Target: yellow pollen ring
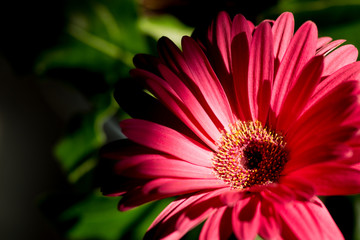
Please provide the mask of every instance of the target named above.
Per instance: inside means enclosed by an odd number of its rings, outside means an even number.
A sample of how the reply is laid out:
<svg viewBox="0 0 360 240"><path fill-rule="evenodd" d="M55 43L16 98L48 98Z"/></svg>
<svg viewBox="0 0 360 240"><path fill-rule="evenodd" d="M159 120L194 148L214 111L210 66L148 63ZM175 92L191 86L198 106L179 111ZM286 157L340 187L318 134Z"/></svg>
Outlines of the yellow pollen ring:
<svg viewBox="0 0 360 240"><path fill-rule="evenodd" d="M213 157L213 170L215 175L235 189L244 189L256 185L265 185L277 181L284 166L287 160L287 152L285 146L286 144L283 137L263 126L259 121L249 122L238 121L232 124L227 132L223 132L221 140L218 145L218 150Z"/></svg>

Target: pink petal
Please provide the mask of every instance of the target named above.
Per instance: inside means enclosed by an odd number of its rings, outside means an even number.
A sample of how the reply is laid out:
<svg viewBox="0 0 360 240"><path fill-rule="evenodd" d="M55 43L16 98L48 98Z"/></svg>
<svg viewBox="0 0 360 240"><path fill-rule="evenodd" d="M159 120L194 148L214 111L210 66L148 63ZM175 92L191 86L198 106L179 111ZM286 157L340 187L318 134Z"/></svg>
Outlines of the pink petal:
<svg viewBox="0 0 360 240"><path fill-rule="evenodd" d="M219 207L221 206L221 202L219 201L218 196L219 190L215 191L188 196L183 199L185 200L179 199L176 204L172 204L172 206L167 207L154 222L150 227L148 232L145 238L147 237L151 239L159 239L165 237L165 239L170 239L174 238L179 239L184 235L191 229L203 221ZM224 190L220 190L221 193Z"/></svg>
<svg viewBox="0 0 360 240"><path fill-rule="evenodd" d="M233 22L233 27L232 31L234 36L231 47L232 55L232 63L234 88L236 96L237 104L237 111L239 114L241 120L246 121L251 120L251 116L249 103L248 92L248 75L250 47L250 42L252 38L250 30L246 20L242 15L236 15Z"/></svg>
<svg viewBox="0 0 360 240"><path fill-rule="evenodd" d="M216 25L215 23L216 29L215 34L213 41L215 41L217 45L217 48L220 52L220 57L223 59L221 60L225 65L226 69L230 72L231 55L230 48L231 41L230 37L231 25L231 20L229 16L226 12L220 12L217 18ZM219 59L215 59L218 61L220 60Z"/></svg>
<svg viewBox="0 0 360 240"><path fill-rule="evenodd" d="M316 54L317 55L326 55L340 45L346 41L344 40L336 40L334 41L333 41L323 46L319 49L317 49Z"/></svg>
<svg viewBox="0 0 360 240"><path fill-rule="evenodd" d="M123 155L119 155L115 153L113 154L107 154L107 158L108 156L119 161L115 164L114 169L116 173L120 173L126 171L131 168L135 167L140 164L144 162L150 161L155 159L160 161L173 160L174 160L174 157L168 155L162 154L148 154L140 152L136 152L134 151L132 155L132 156Z"/></svg>
<svg viewBox="0 0 360 240"><path fill-rule="evenodd" d="M134 58L133 57L133 62L136 67L136 68L145 70L150 72L157 73L157 64L160 62L159 59L154 56L146 54L136 54Z"/></svg>
<svg viewBox="0 0 360 240"><path fill-rule="evenodd" d="M261 203L261 207L260 212L261 212L260 216L259 235L264 239L278 239L280 234L280 221L278 216L277 211L272 202L264 201L264 199Z"/></svg>
<svg viewBox="0 0 360 240"><path fill-rule="evenodd" d="M347 82L334 89L325 96L324 96L315 103L310 103L312 104L300 117L288 132L287 137L288 144L293 148L301 143L306 143L305 138L311 139L311 135L313 135L313 131L315 130L317 134L323 134L329 131L333 132L332 128L339 129L346 121L360 117L356 114L358 113L359 105L356 94L358 82Z"/></svg>
<svg viewBox="0 0 360 240"><path fill-rule="evenodd" d="M213 179L196 179L196 181L193 179L181 179L163 178L159 178L147 182L146 184L140 187L134 188L126 193L121 200L119 204L119 208L122 212L145 203L152 201L180 195L185 194L192 193L203 190L214 190L223 188L227 186L221 180Z"/></svg>
<svg viewBox="0 0 360 240"><path fill-rule="evenodd" d="M320 57L315 57L311 60L308 63L301 72L295 82L292 89L290 89L288 94L285 98L283 106L280 112L278 117L276 129L286 131L296 120L306 105L320 79L323 68L323 56L318 56Z"/></svg>
<svg viewBox="0 0 360 240"><path fill-rule="evenodd" d="M190 71L183 56L181 51L171 40L166 37L163 37L159 39L158 44L158 48L159 56L161 60L161 62L167 66L174 72L180 75L185 73L185 74L190 72ZM186 81L185 77L183 80Z"/></svg>
<svg viewBox="0 0 360 240"><path fill-rule="evenodd" d="M202 197L197 200L190 206L185 209L178 218L176 226L179 231L184 232L184 229L188 229L188 226L195 226L195 223L199 223L199 219L203 219L201 221L208 217L212 213L218 208L223 206L223 203L219 200L219 195L227 190L227 187L222 189L214 190L214 191L206 193Z"/></svg>
<svg viewBox="0 0 360 240"><path fill-rule="evenodd" d="M259 192L262 198L262 201L266 201L270 202L275 205L284 205L295 200L304 201L308 201L315 195L315 191L313 187L310 182L303 179L299 179L290 175L280 176L279 182L270 184L265 187L267 188Z"/></svg>
<svg viewBox="0 0 360 240"><path fill-rule="evenodd" d="M315 24L311 22L306 22L299 28L292 39L280 65L274 82L273 88L273 92L271 98L271 106L274 113L276 117L281 110L286 95L291 88L294 82L298 75L310 58L314 56L316 47L317 35L317 29Z"/></svg>
<svg viewBox="0 0 360 240"><path fill-rule="evenodd" d="M169 158L159 158L155 157L155 158L144 161L130 168L125 169L122 171L122 175L130 177L135 176L138 178L154 178L165 177L177 178L208 179L214 179L216 178L211 169L196 165L191 164L187 162Z"/></svg>
<svg viewBox="0 0 360 240"><path fill-rule="evenodd" d="M281 209L279 209L279 213L283 219L284 225L284 230L282 236L285 239L332 239L336 240L340 239L344 239L340 231L333 220L331 216L324 205L318 198L314 198L313 202L295 202L291 204L285 206Z"/></svg>
<svg viewBox="0 0 360 240"><path fill-rule="evenodd" d="M229 225L229 219L231 219L231 211L232 209L226 206L220 208L207 219L201 231L199 238L201 240L211 239L216 240L216 239L223 240L228 240L232 233L232 228L230 223Z"/></svg>
<svg viewBox="0 0 360 240"><path fill-rule="evenodd" d="M346 195L355 194L359 193L360 189L360 170L351 167L346 165L340 164L335 162L331 163L323 163L311 165L307 167L291 172L289 176L298 178L299 180L303 179L306 181L310 181L318 195Z"/></svg>
<svg viewBox="0 0 360 240"><path fill-rule="evenodd" d="M328 162L351 157L352 153L351 148L345 144L331 143L333 144L325 144L317 145L313 146L301 151L297 151L290 155L290 159L285 166L284 171L283 169L283 174L290 174L291 172L309 165L316 164L323 162Z"/></svg>
<svg viewBox="0 0 360 240"><path fill-rule="evenodd" d="M121 211L127 211L133 208L152 201L157 200L163 199L168 197L172 197L175 195L169 194L167 195L163 194L159 194L156 192L151 194L145 193L144 194L143 187L144 186L140 186L134 187L133 185L133 187L127 190L125 194L124 193L118 205L118 209Z"/></svg>
<svg viewBox="0 0 360 240"><path fill-rule="evenodd" d="M352 45L345 45L335 50L328 55L326 56L324 64L325 64L323 75L323 76L327 76L330 75L339 69L347 65L356 61L358 56L358 51L356 47Z"/></svg>
<svg viewBox="0 0 360 240"><path fill-rule="evenodd" d="M353 80L360 79L360 62L355 62L353 63L345 66L336 71L326 78L321 82L320 83L315 90L311 100L311 104L313 104L326 95L342 83Z"/></svg>
<svg viewBox="0 0 360 240"><path fill-rule="evenodd" d="M315 194L315 190L312 185L310 181L307 181L303 179L298 179L298 178L287 175L288 176L282 176L279 181L279 185L283 185L287 187L285 188L291 189L291 190L295 196L296 199L302 201L309 201ZM274 190L275 194L279 194L275 191Z"/></svg>
<svg viewBox="0 0 360 240"><path fill-rule="evenodd" d="M182 41L182 45L185 59L192 73L191 77L199 88L202 94L209 106L212 111L219 121L222 123L223 127L227 129L230 123L234 122L234 116L232 112L231 108L226 95L218 79L210 65L206 57L194 40L188 37L184 37Z"/></svg>
<svg viewBox="0 0 360 240"><path fill-rule="evenodd" d="M185 105L190 111L191 113L205 130L207 133L211 133L212 136L215 135L217 139L213 139L214 141L218 140L220 136L218 135L219 131L218 130L207 114L204 109L200 104L197 99L197 95L192 93L188 87L184 83L184 82L171 71L163 65L159 65L159 70L163 76L164 79L169 83L172 88L181 99Z"/></svg>
<svg viewBox="0 0 360 240"><path fill-rule="evenodd" d="M232 221L233 230L235 235L238 239L254 239L257 235L260 224L260 209L261 205L259 200L256 195L248 198L238 202L238 204L233 208Z"/></svg>
<svg viewBox="0 0 360 240"><path fill-rule="evenodd" d="M317 50L321 48L330 42L331 42L332 38L330 37L319 37L317 41L316 50L317 48Z"/></svg>
<svg viewBox="0 0 360 240"><path fill-rule="evenodd" d="M269 185L266 190L265 190L260 193L262 197L268 201L269 201L280 204L285 204L296 199L296 195L293 189L284 184L272 183L274 184Z"/></svg>
<svg viewBox="0 0 360 240"><path fill-rule="evenodd" d="M213 21L211 26L208 32L209 46L205 47L206 54L218 78L222 85L232 109L235 113L236 109L236 103L237 105L235 94L231 67L231 40L232 36L231 35L232 25L230 17L227 13L222 11L218 15L216 21Z"/></svg>
<svg viewBox="0 0 360 240"><path fill-rule="evenodd" d="M237 35L242 34L243 34L246 36L248 44L249 42L250 44L252 37L252 33L253 29L249 26L248 22L244 16L240 14L238 14L234 17L231 32L232 39L234 39ZM233 70L235 70L234 68Z"/></svg>
<svg viewBox="0 0 360 240"><path fill-rule="evenodd" d="M198 194L186 197L180 198L174 201L167 206L157 217L151 225L148 230L144 238L145 239L179 239L188 231L192 228L197 225L206 218L209 213L214 210L209 208L203 218L196 218L200 220L191 222L194 225L187 224L188 229L183 229L182 228L180 232L176 226L177 222L182 213L189 207L193 205L199 199L203 198L206 193L201 193L203 194Z"/></svg>
<svg viewBox="0 0 360 240"><path fill-rule="evenodd" d="M124 134L131 140L137 143L156 150L162 151L189 162L198 165L210 167L211 165L212 153L206 148L199 143L176 131L161 125L143 120L133 119L129 119L121 122L120 125Z"/></svg>
<svg viewBox="0 0 360 240"><path fill-rule="evenodd" d="M271 28L268 23L261 23L257 28L254 34L250 49L249 70L248 82L249 100L250 108L253 120L258 120L261 122L266 122L268 112L271 93L271 87L273 80L274 61L272 35Z"/></svg>
<svg viewBox="0 0 360 240"><path fill-rule="evenodd" d="M164 194L169 195L167 194L177 195L207 189L213 189L222 188L227 186L221 180L217 179L176 179L164 178L160 178L152 181L145 185L143 190L145 193L156 192L160 194Z"/></svg>
<svg viewBox="0 0 360 240"><path fill-rule="evenodd" d="M166 206L166 208L161 211L161 212L151 224L149 227L149 230L156 227L156 225L169 218L169 216L173 215L178 209L187 207L191 204L197 199L198 199L204 195L202 194L198 194L189 196L183 197L181 197L173 201Z"/></svg>
<svg viewBox="0 0 360 240"><path fill-rule="evenodd" d="M195 97L191 94L187 88L179 89L184 86L179 84L177 90L183 99L186 95L187 102L191 101L191 103L186 105L185 104L171 86L159 77L151 73L141 70L137 69L131 72L133 76L141 77L145 79L148 86L154 95L176 115L198 136L210 147L213 149L216 149L214 142L220 137L220 133L217 128L202 107L198 102Z"/></svg>
<svg viewBox="0 0 360 240"><path fill-rule="evenodd" d="M293 141L289 142L288 148L292 150L292 156L296 156L298 154L308 150L312 148L317 148L322 146L327 147L333 147L337 144L346 142L352 139L357 134L358 130L355 126L342 126L336 127L336 125L331 125L324 127L314 125L313 127L317 129L316 135L309 133L303 136L298 135L298 138Z"/></svg>
<svg viewBox="0 0 360 240"><path fill-rule="evenodd" d="M233 190L229 190L220 195L220 198L223 203L230 207L232 207L236 205L238 201L243 199L249 196L243 191Z"/></svg>
<svg viewBox="0 0 360 240"><path fill-rule="evenodd" d="M272 31L274 39L274 43L275 69L275 73L276 73L279 65L282 60L284 55L293 36L294 30L294 19L293 14L289 12L285 12L279 16L275 22L273 28L272 26Z"/></svg>
<svg viewBox="0 0 360 240"><path fill-rule="evenodd" d="M248 25L251 33L253 33L254 29L255 31L255 27L254 23L253 23L249 20L247 20Z"/></svg>
<svg viewBox="0 0 360 240"><path fill-rule="evenodd" d="M357 126L342 126L336 127L336 125L330 124L324 127L314 124L312 127L317 129L316 134L307 133L307 134L302 136L297 134L298 139L295 139L289 142L288 147L292 152L292 156L295 157L299 154L310 149L317 148L324 146L324 148L329 147L333 147L338 144L343 144L348 141L355 137L358 132Z"/></svg>

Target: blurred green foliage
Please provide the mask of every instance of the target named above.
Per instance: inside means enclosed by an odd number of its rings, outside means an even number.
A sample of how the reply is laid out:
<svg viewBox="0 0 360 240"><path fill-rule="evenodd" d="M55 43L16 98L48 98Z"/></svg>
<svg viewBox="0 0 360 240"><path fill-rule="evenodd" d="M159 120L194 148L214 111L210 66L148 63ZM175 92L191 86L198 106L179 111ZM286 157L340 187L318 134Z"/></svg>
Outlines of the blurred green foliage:
<svg viewBox="0 0 360 240"><path fill-rule="evenodd" d="M144 235L148 227L165 205L169 204L171 200L165 200L143 205L137 208L121 213L117 211L116 206L119 199L101 196L101 193L95 193L93 196L88 198L73 205L61 214L60 218L64 221L68 221L75 218L78 220L74 227L70 228L67 234L71 239L102 239L106 240L117 239L141 239Z"/></svg>
<svg viewBox="0 0 360 240"><path fill-rule="evenodd" d="M127 212L118 212L116 208L119 199L101 196L95 181L98 151L107 140L103 125L114 116L119 120L127 116L114 101L112 96L115 84L119 79L128 77L128 71L133 67L132 58L137 53L156 53L156 40L163 35L169 36L178 46L182 35L191 35L192 27L187 26L171 15L146 15L141 11L137 1L129 0L101 0L83 1L68 1L66 8L66 25L57 45L41 53L35 65L35 71L38 75L60 77L68 85L72 87L85 97L90 106L89 110L75 114L70 121L67 133L59 141L54 151L70 186L67 192L50 194L41 201L41 207L66 239L140 239L154 218L171 200L165 200L148 204ZM294 13L298 25L308 20L312 20L318 25L320 36L330 36L336 39L343 38L360 48L360 16L360 1L294 0L282 0L272 7L257 13L256 18L260 21L265 18L275 19L282 11L290 11ZM351 197L349 201L356 211L356 228L353 227L344 235L360 239L359 225L360 203L359 197ZM198 227L184 238L194 239L201 229ZM340 216L336 221L344 221L345 216ZM353 229L357 229L354 236Z"/></svg>
<svg viewBox="0 0 360 240"><path fill-rule="evenodd" d="M119 199L102 196L98 189L95 179L99 148L107 142L107 137L104 131L104 123L112 117L117 116L119 120L126 114L121 111L113 98L114 86L119 79L128 77L128 71L133 67L132 58L137 53L153 53L156 48L156 39L166 32L179 43L182 35L191 35L192 28L186 26L171 16L161 16L150 18L138 15L138 7L133 0L107 1L69 1L67 7L67 22L59 43L54 47L42 53L35 66L35 72L39 75L61 79L64 83L73 88L86 98L90 106L90 111L76 113L70 121L67 132L54 149L55 154L67 178L69 188L66 192L50 194L43 198L40 206L43 211L66 239L141 239L148 227L156 216L170 201L166 200L148 204L127 212L119 212L116 207Z"/></svg>

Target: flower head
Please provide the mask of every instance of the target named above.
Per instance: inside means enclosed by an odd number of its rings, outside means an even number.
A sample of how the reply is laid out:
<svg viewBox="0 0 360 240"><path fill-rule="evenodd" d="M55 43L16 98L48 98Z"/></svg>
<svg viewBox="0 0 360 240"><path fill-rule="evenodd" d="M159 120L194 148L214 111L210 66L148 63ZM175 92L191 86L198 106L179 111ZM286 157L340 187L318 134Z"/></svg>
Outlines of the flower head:
<svg viewBox="0 0 360 240"><path fill-rule="evenodd" d="M150 201L177 196L175 200L165 208L149 228L146 237L151 238L177 239L205 220L200 239L227 239L231 236L241 239L253 239L257 234L266 239L341 239L342 235L325 207L317 196L356 194L360 192L360 63L356 62L358 51L352 44L339 47L344 41L326 37L318 38L316 25L312 22L305 22L294 34L294 21L292 13L284 13L275 21L265 20L256 27L241 15L237 15L231 20L223 11L210 27L205 37L183 37L181 51L167 38L159 39L158 50L159 56L137 55L134 60L136 68L130 72L134 80L140 82L150 94L145 96L157 107L137 119L123 120L120 125L128 140L113 143L104 148L103 158L114 160L114 173L121 178L121 183L112 182L103 186L104 194L122 196L119 206L120 210L126 210Z"/></svg>

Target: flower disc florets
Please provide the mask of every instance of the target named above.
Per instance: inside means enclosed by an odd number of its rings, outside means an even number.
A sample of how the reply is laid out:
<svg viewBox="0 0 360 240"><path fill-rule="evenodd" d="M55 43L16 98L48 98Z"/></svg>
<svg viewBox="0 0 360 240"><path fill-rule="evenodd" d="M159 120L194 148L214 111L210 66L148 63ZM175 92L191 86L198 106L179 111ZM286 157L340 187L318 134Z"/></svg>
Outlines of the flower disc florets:
<svg viewBox="0 0 360 240"><path fill-rule="evenodd" d="M244 189L256 185L263 185L275 182L279 179L281 173L287 160L287 152L285 146L286 144L282 136L262 126L261 122L247 122L239 121L230 126L230 130L224 133L218 146L218 150L213 159L213 170L218 177L235 189Z"/></svg>

